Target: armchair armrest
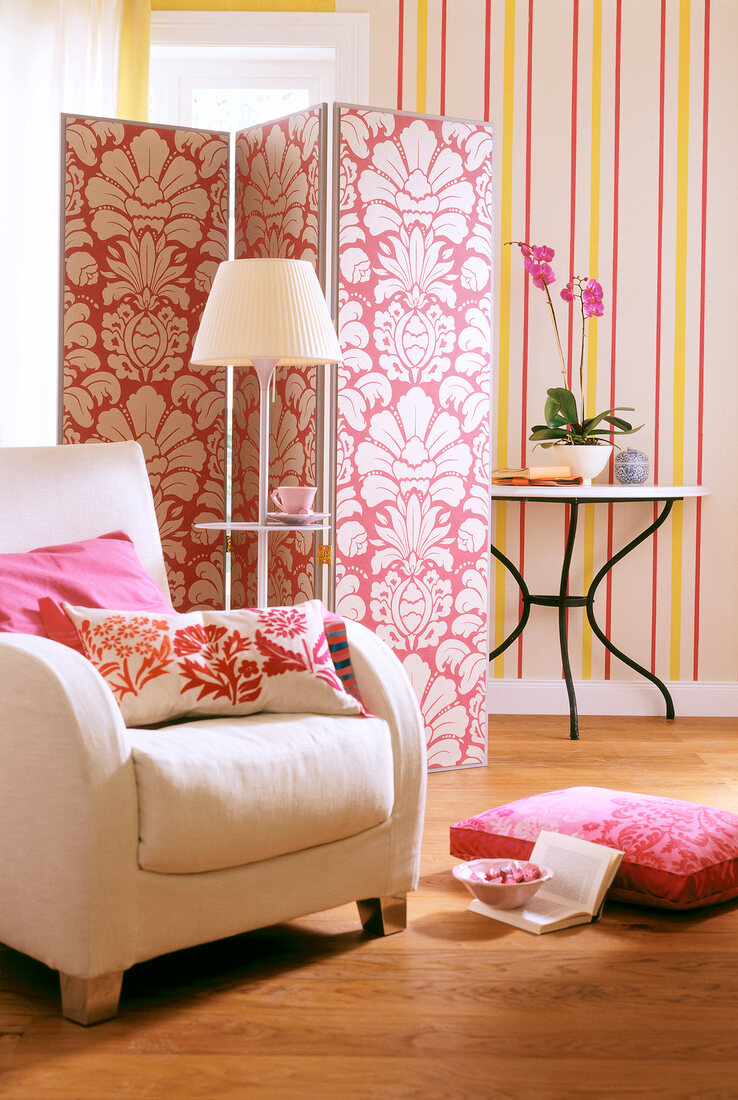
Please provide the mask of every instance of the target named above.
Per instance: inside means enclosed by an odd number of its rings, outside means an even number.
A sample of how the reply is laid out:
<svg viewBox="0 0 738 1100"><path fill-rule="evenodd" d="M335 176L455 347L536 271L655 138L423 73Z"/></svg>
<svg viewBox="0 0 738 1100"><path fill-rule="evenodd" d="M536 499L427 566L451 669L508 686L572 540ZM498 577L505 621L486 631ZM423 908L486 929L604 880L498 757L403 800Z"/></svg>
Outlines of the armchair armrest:
<svg viewBox="0 0 738 1100"><path fill-rule="evenodd" d="M132 964L138 822L135 777L127 733L115 700L96 669L78 653L46 638L2 633L0 645L0 940L68 974L91 977Z"/></svg>
<svg viewBox="0 0 738 1100"><path fill-rule="evenodd" d="M393 867L406 861L408 852L414 852L413 889L417 883L418 865L427 779L427 757L424 725L418 702L409 679L394 653L376 634L357 622L345 619L352 665L361 697L367 711L386 720L390 729L393 749L395 802L392 820L399 826L394 833L395 839L392 852Z"/></svg>

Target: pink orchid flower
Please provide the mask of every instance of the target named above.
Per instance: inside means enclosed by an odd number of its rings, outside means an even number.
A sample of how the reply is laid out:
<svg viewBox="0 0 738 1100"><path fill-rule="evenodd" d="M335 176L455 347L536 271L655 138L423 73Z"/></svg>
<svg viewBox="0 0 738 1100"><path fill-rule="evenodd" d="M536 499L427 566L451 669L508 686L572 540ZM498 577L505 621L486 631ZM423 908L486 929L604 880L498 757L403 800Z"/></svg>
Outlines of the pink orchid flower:
<svg viewBox="0 0 738 1100"><path fill-rule="evenodd" d="M582 305L585 317L598 317L603 316L604 311L603 302L603 291L601 285L594 279L590 279L586 285L582 289Z"/></svg>
<svg viewBox="0 0 738 1100"><path fill-rule="evenodd" d="M581 337L579 345L579 376L580 408L572 391L555 310L549 287L555 280L555 274L549 263L555 258L554 250L548 245L533 245L520 241L508 241L508 245L517 245L520 249L526 273L532 278L534 285L543 291L551 318L561 367L563 384L547 390L548 398L544 409L545 423L532 426L529 439L548 448L558 443L598 445L607 435L628 434L638 430L621 418L611 415L617 412L634 411L624 407L613 408L596 416L585 418L585 397L584 372L587 320L604 316L604 297L602 288L597 279L588 276L572 275L564 288L560 292L560 297L570 305L577 302L581 323Z"/></svg>
<svg viewBox="0 0 738 1100"><path fill-rule="evenodd" d="M543 262L539 263L535 262L532 258L527 257L524 262L525 269L532 278L535 285L540 289L549 284L555 282L555 273L548 263Z"/></svg>
<svg viewBox="0 0 738 1100"><path fill-rule="evenodd" d="M532 273L533 282L539 289L543 289L547 285L555 282L556 277L554 272L550 265L546 263L539 264L535 273Z"/></svg>

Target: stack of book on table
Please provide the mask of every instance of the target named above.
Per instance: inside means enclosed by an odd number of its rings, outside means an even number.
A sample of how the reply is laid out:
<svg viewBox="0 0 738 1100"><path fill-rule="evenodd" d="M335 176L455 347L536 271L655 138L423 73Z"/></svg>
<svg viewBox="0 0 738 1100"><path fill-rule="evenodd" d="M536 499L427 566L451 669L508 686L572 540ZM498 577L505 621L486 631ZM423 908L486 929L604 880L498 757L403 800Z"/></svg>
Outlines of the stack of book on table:
<svg viewBox="0 0 738 1100"><path fill-rule="evenodd" d="M492 471L492 483L499 484L528 486L535 485L581 485L583 481L582 477L572 475L570 467L566 466L550 466L548 467L502 468Z"/></svg>

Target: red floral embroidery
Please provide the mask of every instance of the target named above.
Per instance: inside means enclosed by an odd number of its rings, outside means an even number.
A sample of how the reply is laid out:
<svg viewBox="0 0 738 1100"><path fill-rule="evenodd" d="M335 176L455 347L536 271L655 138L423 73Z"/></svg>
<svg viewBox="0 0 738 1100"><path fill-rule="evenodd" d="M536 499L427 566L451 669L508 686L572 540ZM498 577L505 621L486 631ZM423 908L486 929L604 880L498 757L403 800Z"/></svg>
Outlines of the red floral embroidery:
<svg viewBox="0 0 738 1100"><path fill-rule="evenodd" d="M207 697L226 699L233 704L255 701L260 695L263 677L257 662L242 655L253 649L253 643L237 631L230 632L224 627L193 625L174 632L174 652L180 658L177 662L187 690L198 690L197 701Z"/></svg>
<svg viewBox="0 0 738 1100"><path fill-rule="evenodd" d="M313 674L325 681L337 691L345 691L344 686L336 671L325 634L321 634L316 641L313 651Z"/></svg>
<svg viewBox="0 0 738 1100"><path fill-rule="evenodd" d="M302 639L302 651L285 648L262 632L256 631L255 638L256 646L262 656L267 658L263 665L265 675L274 676L289 672L306 672L324 681L337 690L342 691L342 685L335 672L324 634L317 639L311 653L306 641Z"/></svg>
<svg viewBox="0 0 738 1100"><path fill-rule="evenodd" d="M200 624L193 624L189 626L175 631L174 640L174 651L177 656L184 656L202 653L211 645L220 641L227 632L225 627L204 626Z"/></svg>
<svg viewBox="0 0 738 1100"><path fill-rule="evenodd" d="M170 671L172 652L170 640L166 632L168 624L165 619L151 619L147 616L111 615L95 627L88 619L82 622L79 632L86 655L97 664L99 670L118 699L123 699L127 694L137 695L146 684Z"/></svg>
<svg viewBox="0 0 738 1100"><path fill-rule="evenodd" d="M267 627L271 633L277 636L286 637L291 639L307 633L308 627L307 616L297 608L287 607L280 609L272 609L256 612L257 619Z"/></svg>

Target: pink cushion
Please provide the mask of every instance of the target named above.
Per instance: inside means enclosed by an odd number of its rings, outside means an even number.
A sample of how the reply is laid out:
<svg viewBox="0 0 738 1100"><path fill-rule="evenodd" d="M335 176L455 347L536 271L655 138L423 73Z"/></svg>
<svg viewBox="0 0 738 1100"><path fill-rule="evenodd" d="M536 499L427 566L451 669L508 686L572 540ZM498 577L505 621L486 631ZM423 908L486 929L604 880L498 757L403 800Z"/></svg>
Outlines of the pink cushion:
<svg viewBox="0 0 738 1100"><path fill-rule="evenodd" d="M320 601L314 600L294 606L253 610L191 612L183 615L99 610L63 604L63 608L79 634L85 655L95 664L116 698L127 726L151 725L183 717L245 715L263 711L282 713L361 714L361 703L346 692L335 670L327 644Z"/></svg>
<svg viewBox="0 0 738 1100"><path fill-rule="evenodd" d="M22 553L0 554L0 631L41 635L47 634L38 603L42 598L99 608L112 606L125 610L171 611L171 606L159 587L142 567L132 541L123 531L117 531L93 539L42 548Z"/></svg>
<svg viewBox="0 0 738 1100"><path fill-rule="evenodd" d="M608 898L666 909L692 909L715 904L738 897L738 815L680 800L592 787L572 787L515 801L472 817L451 827L451 854L462 859L506 857L527 859L541 830L557 831L622 850L625 854Z"/></svg>

